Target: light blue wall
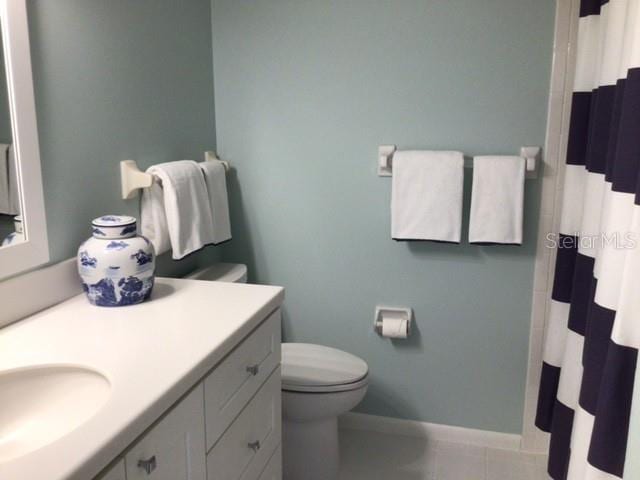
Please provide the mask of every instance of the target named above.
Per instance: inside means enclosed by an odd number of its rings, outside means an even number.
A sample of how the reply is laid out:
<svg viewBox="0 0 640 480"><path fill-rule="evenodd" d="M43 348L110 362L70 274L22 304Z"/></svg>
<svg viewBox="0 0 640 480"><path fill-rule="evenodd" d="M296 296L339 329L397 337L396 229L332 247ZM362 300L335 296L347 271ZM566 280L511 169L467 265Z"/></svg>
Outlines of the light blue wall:
<svg viewBox="0 0 640 480"><path fill-rule="evenodd" d="M375 176L376 146L390 142L404 148L459 149L471 154L516 153L521 145L543 145L552 48L554 0L518 0L333 0L311 1L287 0L255 1L213 0L213 39L218 151L237 168L231 191L234 241L223 249L224 260L248 262L253 280L286 286L285 340L321 343L350 351L366 359L371 368L371 386L361 411L404 418L508 432L521 430L540 181L527 181L525 245L521 247L486 247L424 243L396 243L390 239L390 179ZM410 341L393 343L379 338L371 329L376 304L406 305L415 308L417 331ZM466 203L468 207L471 171L467 171Z"/></svg>
<svg viewBox="0 0 640 480"><path fill-rule="evenodd" d="M123 201L120 197L119 160L134 158L143 169L155 163L185 158L202 159L204 151L215 148L215 136L210 11L210 0L108 0L29 0L28 8L47 219L52 262L73 256L80 242L90 234L89 223L91 219L105 213L126 213L138 216L138 200ZM196 255L180 265L164 257L159 273L179 273L193 267L200 257L216 256L215 251Z"/></svg>
<svg viewBox="0 0 640 480"><path fill-rule="evenodd" d="M10 120L10 114L8 101L5 64L2 38L0 34L0 143L12 143L12 132Z"/></svg>

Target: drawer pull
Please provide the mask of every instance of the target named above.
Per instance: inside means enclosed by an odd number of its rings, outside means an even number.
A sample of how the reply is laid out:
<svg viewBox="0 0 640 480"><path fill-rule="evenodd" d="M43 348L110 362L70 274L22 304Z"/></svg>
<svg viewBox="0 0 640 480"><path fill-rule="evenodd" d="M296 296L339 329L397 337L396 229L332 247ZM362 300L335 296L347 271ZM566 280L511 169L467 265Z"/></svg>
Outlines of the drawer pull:
<svg viewBox="0 0 640 480"><path fill-rule="evenodd" d="M252 375L252 376L256 376L259 372L259 364L255 364L246 367L246 371Z"/></svg>
<svg viewBox="0 0 640 480"><path fill-rule="evenodd" d="M156 468L157 467L157 463L155 455L150 458L146 460L139 460L137 466L145 471L147 475L150 475Z"/></svg>
<svg viewBox="0 0 640 480"><path fill-rule="evenodd" d="M256 440L256 441L248 443L248 447L255 452L259 451L261 447L260 441L258 440Z"/></svg>

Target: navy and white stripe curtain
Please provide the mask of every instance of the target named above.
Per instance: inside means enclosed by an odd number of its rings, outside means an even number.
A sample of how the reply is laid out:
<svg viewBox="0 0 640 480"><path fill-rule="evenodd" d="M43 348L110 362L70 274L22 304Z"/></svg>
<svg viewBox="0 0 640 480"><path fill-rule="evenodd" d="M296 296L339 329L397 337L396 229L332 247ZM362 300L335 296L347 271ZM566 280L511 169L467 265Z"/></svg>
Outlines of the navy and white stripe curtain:
<svg viewBox="0 0 640 480"><path fill-rule="evenodd" d="M548 472L553 479L589 480L623 478L635 373L640 342L640 182L638 176L640 161L640 0L581 0L577 58L563 196L562 213L550 313L548 320L536 426L551 433Z"/></svg>

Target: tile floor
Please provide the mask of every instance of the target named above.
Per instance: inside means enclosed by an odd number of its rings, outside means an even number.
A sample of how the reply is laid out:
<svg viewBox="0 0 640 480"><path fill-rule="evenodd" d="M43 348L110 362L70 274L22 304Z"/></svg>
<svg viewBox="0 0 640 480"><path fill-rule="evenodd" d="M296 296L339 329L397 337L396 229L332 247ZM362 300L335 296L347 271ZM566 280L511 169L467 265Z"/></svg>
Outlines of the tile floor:
<svg viewBox="0 0 640 480"><path fill-rule="evenodd" d="M340 480L547 480L546 469L546 456L525 454L517 452L444 442L429 443L426 439L344 429L340 431L341 449L341 469Z"/></svg>

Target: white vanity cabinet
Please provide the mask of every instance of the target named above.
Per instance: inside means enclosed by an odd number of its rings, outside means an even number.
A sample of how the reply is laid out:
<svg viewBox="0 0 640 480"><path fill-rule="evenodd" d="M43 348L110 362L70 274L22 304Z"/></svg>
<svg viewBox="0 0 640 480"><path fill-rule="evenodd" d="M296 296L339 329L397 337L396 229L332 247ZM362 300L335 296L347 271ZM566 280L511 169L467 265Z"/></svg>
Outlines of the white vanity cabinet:
<svg viewBox="0 0 640 480"><path fill-rule="evenodd" d="M243 342L226 357L204 380L206 421L207 452L211 449L225 431L274 371L280 363L281 357L281 335L280 314L278 310L266 320Z"/></svg>
<svg viewBox="0 0 640 480"><path fill-rule="evenodd" d="M257 480L268 461L280 444L281 436L281 383L279 367L260 389L238 417L230 426L217 443L207 455L208 480Z"/></svg>
<svg viewBox="0 0 640 480"><path fill-rule="evenodd" d="M126 480L126 476L125 469L124 460L121 459L115 463L115 464L108 468L106 472L105 472L96 479L98 480Z"/></svg>
<svg viewBox="0 0 640 480"><path fill-rule="evenodd" d="M95 480L205 480L281 480L281 390L280 367L281 318L279 309L270 315L243 340L176 404L123 453L124 462L117 463Z"/></svg>
<svg viewBox="0 0 640 480"><path fill-rule="evenodd" d="M258 480L282 480L282 449L280 445L272 456L269 462L261 474Z"/></svg>
<svg viewBox="0 0 640 480"><path fill-rule="evenodd" d="M200 384L178 403L125 454L126 480L205 480L206 476L205 456L203 386Z"/></svg>

